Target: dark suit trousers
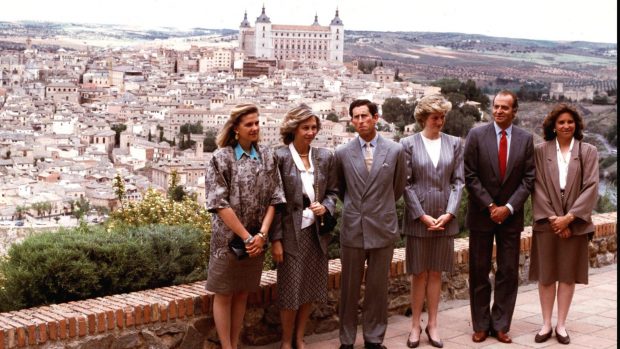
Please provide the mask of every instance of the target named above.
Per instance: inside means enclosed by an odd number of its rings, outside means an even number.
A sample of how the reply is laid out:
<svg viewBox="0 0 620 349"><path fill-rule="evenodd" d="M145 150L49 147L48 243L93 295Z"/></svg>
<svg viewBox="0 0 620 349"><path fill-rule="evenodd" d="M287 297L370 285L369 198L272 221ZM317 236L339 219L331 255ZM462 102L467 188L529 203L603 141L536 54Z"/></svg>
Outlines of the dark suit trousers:
<svg viewBox="0 0 620 349"><path fill-rule="evenodd" d="M390 246L376 249L366 249L341 246L341 259L342 263L341 288L339 307L340 327L340 344L355 344L358 319L358 304L360 296L360 290L363 278L365 281L365 293L362 312L362 324L364 341L374 343L382 343L387 327L387 302L389 273L394 247ZM366 261L368 266L364 279L364 265Z"/></svg>
<svg viewBox="0 0 620 349"><path fill-rule="evenodd" d="M469 239L469 264L470 306L474 332L490 330L509 332L516 301L518 289L520 240L520 231L504 231L501 226L497 226L489 231L471 231ZM495 237L497 269L495 273L495 284L493 289L489 276L492 266L493 241ZM492 308L490 305L492 289L494 294L494 298Z"/></svg>

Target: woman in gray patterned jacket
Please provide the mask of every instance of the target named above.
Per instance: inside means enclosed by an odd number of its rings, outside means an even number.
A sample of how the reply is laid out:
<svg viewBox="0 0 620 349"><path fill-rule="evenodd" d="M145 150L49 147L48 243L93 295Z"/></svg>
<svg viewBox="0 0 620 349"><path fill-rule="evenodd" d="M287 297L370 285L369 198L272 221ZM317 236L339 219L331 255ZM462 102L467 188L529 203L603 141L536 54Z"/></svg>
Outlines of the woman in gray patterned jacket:
<svg viewBox="0 0 620 349"><path fill-rule="evenodd" d="M222 349L237 349L249 292L258 289L261 276L264 257L264 246L267 242L269 230L274 216L275 206L285 201L280 176L270 148L259 144L259 119L258 108L252 104L243 104L235 107L223 128L217 136L218 147L207 167L206 176L206 208L213 213L207 284L205 289L215 293L213 311L216 328ZM233 239L241 240L241 252L244 244L247 254L237 255L230 244Z"/></svg>

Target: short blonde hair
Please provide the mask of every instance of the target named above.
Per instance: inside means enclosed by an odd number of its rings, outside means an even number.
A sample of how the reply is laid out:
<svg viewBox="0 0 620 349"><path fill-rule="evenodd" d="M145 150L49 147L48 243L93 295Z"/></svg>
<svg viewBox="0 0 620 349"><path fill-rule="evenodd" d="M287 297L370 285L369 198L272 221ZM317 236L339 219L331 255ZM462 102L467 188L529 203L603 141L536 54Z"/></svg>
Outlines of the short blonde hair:
<svg viewBox="0 0 620 349"><path fill-rule="evenodd" d="M236 146L238 142L235 138L235 127L237 127L241 121L243 117L249 114L256 113L258 114L258 107L253 104L241 104L235 106L231 111L229 118L226 122L224 126L218 133L216 139L217 147L222 148L228 146L232 147Z"/></svg>
<svg viewBox="0 0 620 349"><path fill-rule="evenodd" d="M419 100L415 108L414 116L418 124L423 128L426 121L429 116L436 113L441 113L445 116L452 108L451 102L446 99L443 95L439 94L434 94L432 95L425 96Z"/></svg>
<svg viewBox="0 0 620 349"><path fill-rule="evenodd" d="M310 107L302 103L302 104L288 111L284 119L280 128L280 133L283 143L287 145L291 143L294 140L295 132L300 124L306 121L314 116L317 122L317 127L319 131L321 127L321 122L319 117L314 113Z"/></svg>

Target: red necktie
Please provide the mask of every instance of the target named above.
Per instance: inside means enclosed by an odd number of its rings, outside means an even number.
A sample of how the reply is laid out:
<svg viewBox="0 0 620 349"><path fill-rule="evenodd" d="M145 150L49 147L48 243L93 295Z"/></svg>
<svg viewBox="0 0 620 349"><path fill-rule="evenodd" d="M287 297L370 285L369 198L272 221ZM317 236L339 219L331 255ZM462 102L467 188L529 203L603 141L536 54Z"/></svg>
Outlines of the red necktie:
<svg viewBox="0 0 620 349"><path fill-rule="evenodd" d="M498 157L499 163L500 181L503 181L505 174L506 170L507 156L507 141L506 132L507 131L503 130L501 132L501 136L499 144L499 150Z"/></svg>

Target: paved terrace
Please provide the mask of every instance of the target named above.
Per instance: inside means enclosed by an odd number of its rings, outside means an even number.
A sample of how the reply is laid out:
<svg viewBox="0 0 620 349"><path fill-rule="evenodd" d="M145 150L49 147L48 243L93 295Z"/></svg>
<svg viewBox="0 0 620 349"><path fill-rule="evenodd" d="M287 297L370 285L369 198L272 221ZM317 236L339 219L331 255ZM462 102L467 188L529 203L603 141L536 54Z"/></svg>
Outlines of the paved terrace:
<svg viewBox="0 0 620 349"><path fill-rule="evenodd" d="M568 347L579 348L617 348L617 263L607 266L590 269L589 285L577 285L572 305L568 316L567 329L572 340ZM513 340L512 344L504 344L491 337L481 343L475 343L471 341L472 329L470 318L469 302L464 300L452 300L440 303L440 312L438 318L441 336L445 348L568 348L558 343L554 336L546 342L538 344L534 342L534 337L542 323L536 283L520 287L514 316L510 334ZM390 316L384 345L389 349L407 349L406 343L411 324L411 318L399 315ZM340 346L337 330L328 333L306 337L307 349L336 349ZM280 342L263 346L246 346L247 349L279 349ZM363 348L363 339L360 326L356 340L355 349ZM419 348L433 348L423 332ZM426 313L423 313L422 327L426 326ZM554 312L553 326L556 318Z"/></svg>

